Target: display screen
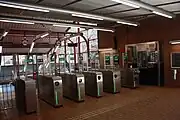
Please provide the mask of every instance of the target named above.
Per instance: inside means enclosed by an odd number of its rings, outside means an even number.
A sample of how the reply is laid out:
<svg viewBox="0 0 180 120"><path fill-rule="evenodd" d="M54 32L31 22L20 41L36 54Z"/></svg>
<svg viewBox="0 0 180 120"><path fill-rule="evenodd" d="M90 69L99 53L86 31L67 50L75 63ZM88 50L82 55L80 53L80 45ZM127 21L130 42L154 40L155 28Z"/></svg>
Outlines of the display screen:
<svg viewBox="0 0 180 120"><path fill-rule="evenodd" d="M113 56L114 64L118 65L116 64L119 64L119 56L118 55L115 55Z"/></svg>
<svg viewBox="0 0 180 120"><path fill-rule="evenodd" d="M174 68L180 68L180 53L171 53L171 67Z"/></svg>
<svg viewBox="0 0 180 120"><path fill-rule="evenodd" d="M105 61L106 65L110 65L110 56L105 56Z"/></svg>

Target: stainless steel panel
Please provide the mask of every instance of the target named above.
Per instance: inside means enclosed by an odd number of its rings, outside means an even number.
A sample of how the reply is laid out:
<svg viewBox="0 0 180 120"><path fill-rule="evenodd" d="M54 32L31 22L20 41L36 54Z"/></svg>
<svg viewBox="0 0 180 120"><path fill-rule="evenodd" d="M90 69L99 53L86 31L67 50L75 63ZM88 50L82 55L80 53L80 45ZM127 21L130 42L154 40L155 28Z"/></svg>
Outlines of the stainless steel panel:
<svg viewBox="0 0 180 120"><path fill-rule="evenodd" d="M137 88L139 85L139 70L135 68L129 68L127 69L121 69L121 73L122 77L121 76L122 82L122 86L124 87L133 88Z"/></svg>
<svg viewBox="0 0 180 120"><path fill-rule="evenodd" d="M61 73L60 76L62 76L63 80L63 96L73 100L76 101L81 102L79 101L84 101L85 95L85 85L84 76L83 74L75 73Z"/></svg>
<svg viewBox="0 0 180 120"><path fill-rule="evenodd" d="M37 110L37 103L36 88L36 81L32 79L28 78L26 80L22 79L20 79L16 80L15 90L16 94L16 100L17 108L20 113L29 113L36 112Z"/></svg>
<svg viewBox="0 0 180 120"><path fill-rule="evenodd" d="M103 76L103 90L104 92L115 93L119 93L121 88L120 70L107 70L102 69L98 70L98 71L102 72Z"/></svg>
<svg viewBox="0 0 180 120"><path fill-rule="evenodd" d="M99 97L103 96L103 76L101 72L89 71L87 72L83 72L83 73L85 77L85 93L88 95L92 96Z"/></svg>
<svg viewBox="0 0 180 120"><path fill-rule="evenodd" d="M55 107L59 107L63 105L63 93L62 82L62 78L58 76L44 76L40 75L39 78L39 90L40 94L39 95L40 99L41 99Z"/></svg>

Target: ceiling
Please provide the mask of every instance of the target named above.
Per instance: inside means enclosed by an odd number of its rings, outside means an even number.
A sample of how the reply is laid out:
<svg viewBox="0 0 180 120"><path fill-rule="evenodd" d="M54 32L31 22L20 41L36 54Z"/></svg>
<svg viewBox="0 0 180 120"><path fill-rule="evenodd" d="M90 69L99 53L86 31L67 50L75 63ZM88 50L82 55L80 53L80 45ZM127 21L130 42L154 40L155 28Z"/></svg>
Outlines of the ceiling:
<svg viewBox="0 0 180 120"><path fill-rule="evenodd" d="M151 12L141 8L135 8L128 6L109 0L9 0L7 1L14 2L43 6L54 8L57 8L82 12L87 13L104 16L111 17L118 19L121 19L137 21L141 20L143 16L143 19L148 18L148 16L156 16ZM7 36L1 41L0 40L1 44L10 44L5 48L4 46L4 53L17 53L22 52L27 53L29 49L28 48L32 42L33 38L42 33L50 31L50 36L44 38L37 41L37 44L39 44L39 50L32 50L35 52L41 53L45 53L49 51L58 38L58 36L62 38L65 34L68 27L54 27L51 25L44 24L42 23L31 25L8 23L0 22L0 34L2 35L4 30L8 30L9 32ZM87 22L96 23L101 26L112 25L112 22L104 20L104 21L95 20L75 17L73 17L69 14L62 13L56 12L51 12L47 13L30 11L18 9L4 7L0 7L1 11L0 12L0 17L8 17L28 19L38 20L40 19L46 21L60 22L64 22L65 20L69 20L81 22ZM170 12L176 14L180 13L180 0L140 0L143 2L158 8L160 8ZM28 45L23 48L14 48L19 46L15 44L21 45L24 38L28 39ZM49 44L49 46L45 46L45 44ZM43 44L42 47L40 44ZM13 47L13 43L15 46ZM12 48L10 47L8 46L12 46ZM112 26L107 26L110 27Z"/></svg>

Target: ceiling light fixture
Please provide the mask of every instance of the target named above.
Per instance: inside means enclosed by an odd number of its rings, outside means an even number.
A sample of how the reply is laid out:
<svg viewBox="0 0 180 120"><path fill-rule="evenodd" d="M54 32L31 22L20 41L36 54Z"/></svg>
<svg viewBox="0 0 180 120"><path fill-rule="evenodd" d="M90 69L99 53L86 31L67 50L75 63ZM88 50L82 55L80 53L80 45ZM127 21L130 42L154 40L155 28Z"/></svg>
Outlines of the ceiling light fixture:
<svg viewBox="0 0 180 120"><path fill-rule="evenodd" d="M35 24L32 22L20 21L10 20L0 19L0 22L5 22L12 23L25 24Z"/></svg>
<svg viewBox="0 0 180 120"><path fill-rule="evenodd" d="M72 14L73 17L78 17L91 19L98 20L102 20L100 21L104 20L104 19L96 16L83 14Z"/></svg>
<svg viewBox="0 0 180 120"><path fill-rule="evenodd" d="M174 41L169 41L169 43L173 45L178 44L180 44L180 40L172 40Z"/></svg>
<svg viewBox="0 0 180 120"><path fill-rule="evenodd" d="M117 23L128 25L133 26L138 26L138 25L134 23L130 23L126 22L117 21Z"/></svg>
<svg viewBox="0 0 180 120"><path fill-rule="evenodd" d="M32 42L29 53L31 53L33 48L34 48L35 42Z"/></svg>
<svg viewBox="0 0 180 120"><path fill-rule="evenodd" d="M2 53L2 46L0 46L0 53Z"/></svg>
<svg viewBox="0 0 180 120"><path fill-rule="evenodd" d="M0 6L7 7L20 9L27 10L35 11L40 12L51 12L49 10L37 8L25 6L16 5L5 3L0 3Z"/></svg>
<svg viewBox="0 0 180 120"><path fill-rule="evenodd" d="M153 11L153 13L158 15L166 17L172 19L170 18L174 18L172 16L162 13L155 11Z"/></svg>
<svg viewBox="0 0 180 120"><path fill-rule="evenodd" d="M97 24L93 23L81 22L78 23L84 25L97 26Z"/></svg>
<svg viewBox="0 0 180 120"><path fill-rule="evenodd" d="M5 37L8 33L9 32L5 31L2 36Z"/></svg>
<svg viewBox="0 0 180 120"><path fill-rule="evenodd" d="M43 35L40 37L43 38L49 35L49 33L47 33Z"/></svg>
<svg viewBox="0 0 180 120"><path fill-rule="evenodd" d="M107 29L98 29L94 28L94 30L104 31L109 32L115 32L113 30Z"/></svg>
<svg viewBox="0 0 180 120"><path fill-rule="evenodd" d="M173 42L169 44L175 45L176 44L180 44L180 40L179 42Z"/></svg>
<svg viewBox="0 0 180 120"><path fill-rule="evenodd" d="M129 1L119 0L110 0L112 1L123 4L129 6L136 8L140 8L140 6L136 5L136 4Z"/></svg>

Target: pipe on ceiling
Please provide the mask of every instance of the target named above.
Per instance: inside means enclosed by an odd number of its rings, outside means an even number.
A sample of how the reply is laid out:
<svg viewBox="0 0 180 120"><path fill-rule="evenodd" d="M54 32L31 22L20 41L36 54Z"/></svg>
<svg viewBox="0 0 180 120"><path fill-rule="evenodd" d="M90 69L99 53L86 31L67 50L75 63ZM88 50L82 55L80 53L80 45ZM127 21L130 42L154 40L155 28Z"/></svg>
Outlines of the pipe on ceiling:
<svg viewBox="0 0 180 120"><path fill-rule="evenodd" d="M4 1L0 1L0 3L4 4L8 4L27 7L33 8L37 8L47 10L54 12L59 12L61 13L72 14L70 15L75 14L79 14L83 16L91 16L95 18L101 18L105 20L112 21L118 22L116 21L118 21L122 23L128 23L134 25L134 24L139 25L139 23L126 20L122 19L120 19L109 17L98 15L86 13L74 11L62 9L57 8L53 8L49 7L41 6L26 4L11 2Z"/></svg>

